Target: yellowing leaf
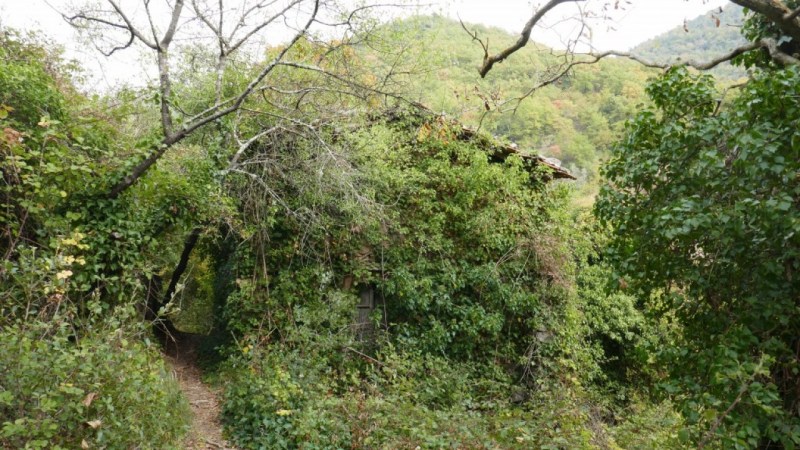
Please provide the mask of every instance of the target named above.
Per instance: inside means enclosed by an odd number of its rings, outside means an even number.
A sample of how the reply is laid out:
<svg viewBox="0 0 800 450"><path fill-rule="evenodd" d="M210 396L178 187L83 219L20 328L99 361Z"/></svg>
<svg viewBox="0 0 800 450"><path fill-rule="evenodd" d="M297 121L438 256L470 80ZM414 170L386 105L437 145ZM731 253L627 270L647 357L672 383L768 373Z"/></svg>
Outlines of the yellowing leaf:
<svg viewBox="0 0 800 450"><path fill-rule="evenodd" d="M93 429L97 429L98 428L102 425L102 421L98 420L92 420L85 423L88 425Z"/></svg>
<svg viewBox="0 0 800 450"><path fill-rule="evenodd" d="M56 275L57 279L61 280L66 279L73 275L73 272L70 270L65 270L58 272Z"/></svg>

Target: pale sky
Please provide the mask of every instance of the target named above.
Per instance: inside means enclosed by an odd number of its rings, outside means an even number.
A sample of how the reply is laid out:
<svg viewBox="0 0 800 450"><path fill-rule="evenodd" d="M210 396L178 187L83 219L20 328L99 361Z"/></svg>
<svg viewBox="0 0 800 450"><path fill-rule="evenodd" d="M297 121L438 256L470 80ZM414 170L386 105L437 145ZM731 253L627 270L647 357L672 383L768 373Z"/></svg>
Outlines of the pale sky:
<svg viewBox="0 0 800 450"><path fill-rule="evenodd" d="M619 4L625 4L624 10L610 11L612 20L597 24L593 29L593 43L598 50L627 50L641 42L681 25L685 19L690 20L711 10L729 4L728 0L631 0L627 2L623 0ZM500 27L514 33L518 34L531 15L535 6L546 3L540 0L497 0L493 1L477 0L453 0L449 7L449 15L453 16L457 14L466 22L481 23ZM563 4L550 12L555 17L574 14L578 5L587 5L596 9L609 1L591 0L583 3ZM543 29L535 29L531 39L553 46L559 42L557 38ZM609 29L609 25L613 26L614 30Z"/></svg>
<svg viewBox="0 0 800 450"><path fill-rule="evenodd" d="M142 85L150 68L143 67L135 50L119 53L109 60L101 55L85 42L80 42L75 33L61 18L54 9L66 9L67 5L81 2L74 0L0 0L0 26L7 26L25 30L37 28L65 47L68 57L80 60L94 77L93 84L102 89L112 86L123 80ZM710 10L728 4L727 0L631 0L627 2L623 0L619 4L626 4L624 10L611 10L611 19L596 23L592 29L592 44L599 50L626 50L639 43L677 26ZM426 0L434 6L429 9L455 18L459 17L465 22L497 26L517 35L531 15L536 5L544 4L544 0ZM559 23L555 31L539 27L534 29L532 39L556 47L574 28L574 22ZM562 18L574 15L577 5L598 8L609 0L592 0L585 2L562 5L551 11L547 25L556 25ZM123 5L139 0L120 0Z"/></svg>

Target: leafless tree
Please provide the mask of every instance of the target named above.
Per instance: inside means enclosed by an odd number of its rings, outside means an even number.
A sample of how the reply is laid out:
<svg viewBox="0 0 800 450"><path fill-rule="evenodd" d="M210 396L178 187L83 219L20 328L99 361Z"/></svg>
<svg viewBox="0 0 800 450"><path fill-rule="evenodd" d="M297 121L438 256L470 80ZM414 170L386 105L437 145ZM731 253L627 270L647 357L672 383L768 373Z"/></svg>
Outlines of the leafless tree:
<svg viewBox="0 0 800 450"><path fill-rule="evenodd" d="M303 98L312 92L333 91L357 96L365 91L385 94L379 85L366 85L346 72L337 72L316 61L289 60L292 51L302 41L313 41L315 31L341 29L346 37L336 40L329 53L356 38L358 16L373 8L403 4L375 4L345 12L335 0L142 0L134 1L102 0L62 15L69 23L87 33L101 52L107 56L137 45L153 54L158 71L158 90L160 126L163 135L161 141L108 192L108 197L115 198L135 183L160 159L167 150L199 129L226 116L240 112L248 99L255 94L273 93ZM186 42L206 44L215 50L214 63L215 82L214 97L201 111L182 111L174 97L174 58ZM256 60L263 57L266 40L272 45L269 60L255 63L257 67L248 83L232 94L225 95L223 77L233 58ZM267 80L278 76L279 67L308 73L337 82L338 87L318 83L314 85L283 87ZM244 150L271 131L263 130L250 137L239 139L240 148L231 159L231 165L237 164Z"/></svg>

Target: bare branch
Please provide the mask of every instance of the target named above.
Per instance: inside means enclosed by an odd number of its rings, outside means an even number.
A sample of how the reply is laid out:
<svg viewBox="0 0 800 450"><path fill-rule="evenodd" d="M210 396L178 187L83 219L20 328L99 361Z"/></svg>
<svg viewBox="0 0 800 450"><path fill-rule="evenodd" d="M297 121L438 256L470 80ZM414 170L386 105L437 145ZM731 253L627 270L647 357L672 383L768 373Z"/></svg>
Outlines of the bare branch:
<svg viewBox="0 0 800 450"><path fill-rule="evenodd" d="M259 2L245 10L239 17L230 35L226 37L224 32L225 18L225 13L223 0L218 0L217 24L213 23L199 5L197 0L191 0L194 11L197 16L213 33L216 39L218 47L218 54L216 68L216 104L222 100L222 82L224 71L230 56L255 35L273 23L278 19L285 16L290 11L305 0L294 0L286 4L282 9L272 16L262 20L235 42L231 43L237 32L248 21L250 14L275 3L275 1L265 2Z"/></svg>
<svg viewBox="0 0 800 450"><path fill-rule="evenodd" d="M212 30L216 37L218 48L218 57L216 67L215 93L216 93L215 101L218 105L222 98L222 84L224 71L227 61L227 53L228 42L223 35L224 11L223 0L219 0L219 18L218 25L213 24L198 7L197 0L191 0L194 11L197 16L208 28Z"/></svg>
<svg viewBox="0 0 800 450"><path fill-rule="evenodd" d="M791 12L784 15L783 19L785 20L790 21L796 18L800 15L800 7L797 7L796 9Z"/></svg>
<svg viewBox="0 0 800 450"><path fill-rule="evenodd" d="M271 133L281 128L279 126L275 126L256 134L246 141L240 143L239 147L232 157L230 158L229 167L235 167L242 154L254 143L266 135Z"/></svg>
<svg viewBox="0 0 800 450"><path fill-rule="evenodd" d="M503 50L499 53L491 56L488 53L488 46L483 46L486 53L484 60L479 72L482 78L485 77L495 64L503 61L516 52L528 44L533 27L551 10L560 4L574 2L581 2L586 0L551 0L535 12L531 18L525 25L518 40L511 46Z"/></svg>
<svg viewBox="0 0 800 450"><path fill-rule="evenodd" d="M305 70L318 73L343 83L343 84L380 95L388 97L411 104L412 102L402 96L390 92L384 91L358 83L343 76L313 65L306 64L290 61L283 61L278 63L283 66Z"/></svg>
<svg viewBox="0 0 800 450"><path fill-rule="evenodd" d="M248 96L252 94L256 87L277 65L281 64L284 57L288 52L307 32L314 21L319 9L320 0L315 0L315 6L311 16L306 24L268 65L263 68L262 70L234 100L230 106L215 113L200 119L193 123L186 125L179 133L186 134L190 133L208 123L237 110Z"/></svg>
<svg viewBox="0 0 800 450"><path fill-rule="evenodd" d="M136 182L150 167L156 163L168 148L181 141L194 131L207 124L238 110L246 99L253 93L256 88L276 66L280 64L283 58L294 45L303 37L314 22L316 17L319 12L320 0L314 0L314 7L309 19L304 26L270 63L265 66L260 72L235 99L223 102L231 104L223 109L219 103L209 109L210 114L199 118L183 126L180 130L166 135L159 146L153 149L150 155L141 162L126 176L110 190L109 197L114 198Z"/></svg>
<svg viewBox="0 0 800 450"><path fill-rule="evenodd" d="M175 5L173 9L171 20L168 28L162 39L159 44L160 47L166 49L170 44L174 36L181 13L183 8L184 0L176 0Z"/></svg>
<svg viewBox="0 0 800 450"><path fill-rule="evenodd" d="M408 6L408 5L400 3L374 3L372 4L364 5L351 10L347 18L340 22L335 22L335 23L320 21L320 23L331 27L335 27L349 25L353 22L354 17L359 13L366 10L378 8L393 7L402 8Z"/></svg>
<svg viewBox="0 0 800 450"><path fill-rule="evenodd" d="M244 35L241 39L230 45L228 53L235 51L255 34L272 23L277 19L283 16L298 4L304 0L294 0L276 14L264 21Z"/></svg>
<svg viewBox="0 0 800 450"><path fill-rule="evenodd" d="M725 62L729 61L740 55L758 48L766 46L761 42L755 42L746 44L718 57L706 62L701 62L687 61L674 64L659 63L648 61L627 52L612 51L608 51L597 54L590 54L594 59L576 61L572 66L582 64L592 64L606 57L611 56L623 57L639 63L644 66L653 68L666 69L676 66L687 66L702 71L710 70Z"/></svg>
<svg viewBox="0 0 800 450"><path fill-rule="evenodd" d="M153 39L157 46L159 42L158 33L156 29L155 23L152 16L149 5L150 5L150 0L142 0L144 5L145 12L147 17Z"/></svg>
<svg viewBox="0 0 800 450"><path fill-rule="evenodd" d="M240 20L238 21L228 37L228 41L232 40L235 35L239 29L245 26L245 18L249 17L253 12L266 8L272 5L278 1L276 0L270 1L262 1L255 4L240 14Z"/></svg>
<svg viewBox="0 0 800 450"><path fill-rule="evenodd" d="M144 36L138 28L136 28L130 19L115 2L114 0L108 0L118 16L123 20L125 28L145 45L153 49L157 48L155 43ZM90 21L101 23L117 28L121 28L124 27L119 24L104 20L102 18L90 16L85 13L81 13L75 16L75 17Z"/></svg>
<svg viewBox="0 0 800 450"><path fill-rule="evenodd" d="M191 0L193 9L198 18L207 26L212 30L217 38L221 41L223 40L222 31L222 18L221 20L222 13L220 12L220 23L219 26L215 25L201 10L197 3L197 0ZM220 11L223 9L220 3Z"/></svg>
<svg viewBox="0 0 800 450"><path fill-rule="evenodd" d="M77 28L81 28L77 23L80 19L89 22L96 22L110 27L124 30L129 33L129 38L127 42L123 44L114 46L111 50L107 51L103 50L97 45L94 46L102 54L107 57L111 56L117 51L126 49L132 45L135 38L134 34L127 25L117 23L104 19L87 15L84 13L79 13L72 16L67 16L62 13L62 17L71 25Z"/></svg>
<svg viewBox="0 0 800 450"><path fill-rule="evenodd" d="M612 50L600 53L581 54L568 52L564 54L565 62L553 70L553 74L535 85L522 95L503 103L516 102L515 112L523 100L527 98L537 91L547 86L554 84L570 73L575 66L594 64L607 57L619 57L628 59L647 67L665 70L678 66L686 66L702 71L710 70L743 54L760 48L766 50L772 59L784 65L800 65L800 60L781 51L776 40L769 38L763 38L756 42L746 44L718 57L706 62L697 62L687 61L674 64L661 63L645 60L631 53Z"/></svg>
<svg viewBox="0 0 800 450"><path fill-rule="evenodd" d="M170 77L169 58L169 47L174 36L183 6L184 0L176 0L175 5L173 8L169 26L163 37L158 43L157 52L157 58L159 73L159 81L161 89L160 96L162 130L165 136L169 136L173 131L173 125L171 112L169 103L172 96L172 89ZM155 39L159 38L155 35L156 30L151 18L149 8L147 8L148 2L145 2L148 18L151 24Z"/></svg>
<svg viewBox="0 0 800 450"><path fill-rule="evenodd" d="M135 37L134 33L130 33L129 39L125 44L119 45L114 47L108 52L98 49L104 56L109 57L117 51L124 50L128 48L133 44Z"/></svg>
<svg viewBox="0 0 800 450"><path fill-rule="evenodd" d="M459 17L459 22L464 30L472 39L480 44L483 49L484 53L484 62L489 58L488 41L488 37L486 42L482 41L479 37L476 31L470 31Z"/></svg>
<svg viewBox="0 0 800 450"><path fill-rule="evenodd" d="M761 48L767 51L772 59L784 65L800 65L800 60L781 51L776 40L771 38L763 38L758 41L746 44L736 48L725 54L706 62L695 62L689 61L678 64L669 64L671 65L649 63L627 53L621 52L607 52L595 56L600 60L602 57L614 55L624 57L639 62L645 66L665 69L677 65L684 65L702 71L710 70L725 62L728 62L737 57L745 53Z"/></svg>
<svg viewBox="0 0 800 450"><path fill-rule="evenodd" d="M267 185L259 176L255 174L241 169L235 168L229 168L228 171L232 173L237 173L245 176L253 180L257 184L261 186L270 196L288 212L293 215L294 211L290 207L290 206Z"/></svg>
<svg viewBox="0 0 800 450"><path fill-rule="evenodd" d="M153 49L157 49L157 41L152 41L147 38L135 27L133 23L114 0L108 0L109 4L111 4L115 11L125 23L131 33L135 35L137 39L138 39L147 46Z"/></svg>
<svg viewBox="0 0 800 450"><path fill-rule="evenodd" d="M218 28L220 37L222 36L222 32L224 21L224 5L223 0L218 0L218 6L220 11L219 14Z"/></svg>
<svg viewBox="0 0 800 450"><path fill-rule="evenodd" d="M77 27L76 21L80 19L93 22L97 22L105 25L130 31L128 26L124 24L117 23L97 17L89 16L84 13L79 13L72 16L61 15L63 18L72 25Z"/></svg>
<svg viewBox="0 0 800 450"><path fill-rule="evenodd" d="M484 78L495 64L503 61L529 43L532 30L549 11L562 3L579 2L586 0L551 0L536 11L524 27L518 40L511 46L494 55L489 54L488 43L481 40L476 33L471 31L462 23L462 27L472 38L480 43L484 51L484 59L478 73ZM800 7L792 9L779 0L731 0L737 4L743 6L767 18L787 34L800 41ZM679 64L692 67L698 70L708 70L747 52L760 48L766 50L772 59L784 65L798 65L798 58L781 51L775 39L765 38L758 41L741 46L724 55L707 62L683 62ZM587 54L591 59L572 59L561 66L555 75L540 83L529 91L523 98L538 89L553 83L570 71L575 65L592 64L608 56L625 57L648 67L665 69L676 64L664 64L647 61L627 52L608 51L597 54ZM568 50L566 54L572 54L571 46L567 44Z"/></svg>

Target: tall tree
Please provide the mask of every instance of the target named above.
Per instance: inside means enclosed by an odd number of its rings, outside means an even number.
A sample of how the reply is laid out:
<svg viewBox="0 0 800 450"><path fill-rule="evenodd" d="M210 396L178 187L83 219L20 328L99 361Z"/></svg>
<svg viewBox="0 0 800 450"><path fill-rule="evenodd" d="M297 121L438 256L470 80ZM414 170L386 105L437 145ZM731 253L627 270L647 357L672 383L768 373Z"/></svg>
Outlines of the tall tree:
<svg viewBox="0 0 800 450"><path fill-rule="evenodd" d="M359 20L372 6L343 9L333 0L245 0L240 2L200 0L178 0L155 4L149 0L121 3L115 0L106 0L99 6L85 6L63 15L68 22L87 33L101 52L107 56L137 45L152 54L158 68L158 94L161 139L150 150L147 156L132 167L108 192L108 197L115 198L135 183L155 164L168 149L205 126L239 111L250 96L263 90L280 91L277 69L282 67L325 75L350 88L359 84L357 80L324 68L322 60L337 49L346 47L358 33ZM188 48L180 42L196 42L206 39L215 49L213 67L202 69L214 71L215 77L215 92L195 110L187 111L180 108L181 102L174 89L175 59ZM324 27L328 36L336 35L340 38L325 45L329 48L313 63L289 59L292 50L303 42L311 41ZM252 61L256 66L247 82L229 93L223 89L223 76L235 58ZM270 39L275 46L266 61L259 61L265 47L265 41ZM252 137L239 142L254 143L257 139ZM304 86L308 91L314 86Z"/></svg>
<svg viewBox="0 0 800 450"><path fill-rule="evenodd" d="M693 75L684 67L671 68L647 88L654 105L641 112L628 126L605 170L606 181L595 209L600 217L616 231L608 253L626 283L640 294L654 318L673 322L679 331L672 346L656 350L670 376L665 381L666 391L681 404L689 426L687 435L700 449L720 442L723 448L795 448L800 442L800 351L800 313L799 261L800 189L797 180L800 157L799 121L800 67L792 53L794 9L782 2L746 2L753 12L743 29L754 45L736 60L755 66L749 81L731 91L718 92L710 75ZM778 5L782 15L773 14Z"/></svg>
<svg viewBox="0 0 800 450"><path fill-rule="evenodd" d="M596 213L616 232L608 253L628 289L638 293L654 318L673 323L677 331L669 346L654 349L669 374L664 381L665 392L679 402L688 425L685 438L699 448L794 448L800 444L800 339L800 287L796 273L800 267L800 186L797 181L800 146L798 97L800 93L800 5L794 1L768 0L732 0L750 11L743 31L749 42L711 61L684 63L702 71L729 60L756 67L750 80L735 93L717 91L710 75L693 75L684 67L664 67L665 73L647 88L653 103L631 121L605 169L606 182L596 205ZM528 44L531 32L547 12L562 4L580 1L550 0L533 15L515 44L492 55L485 44L481 76L486 76L492 68ZM575 65L591 63L609 55L632 57L623 51L584 55L566 54L564 68L553 76L554 81L568 73Z"/></svg>

